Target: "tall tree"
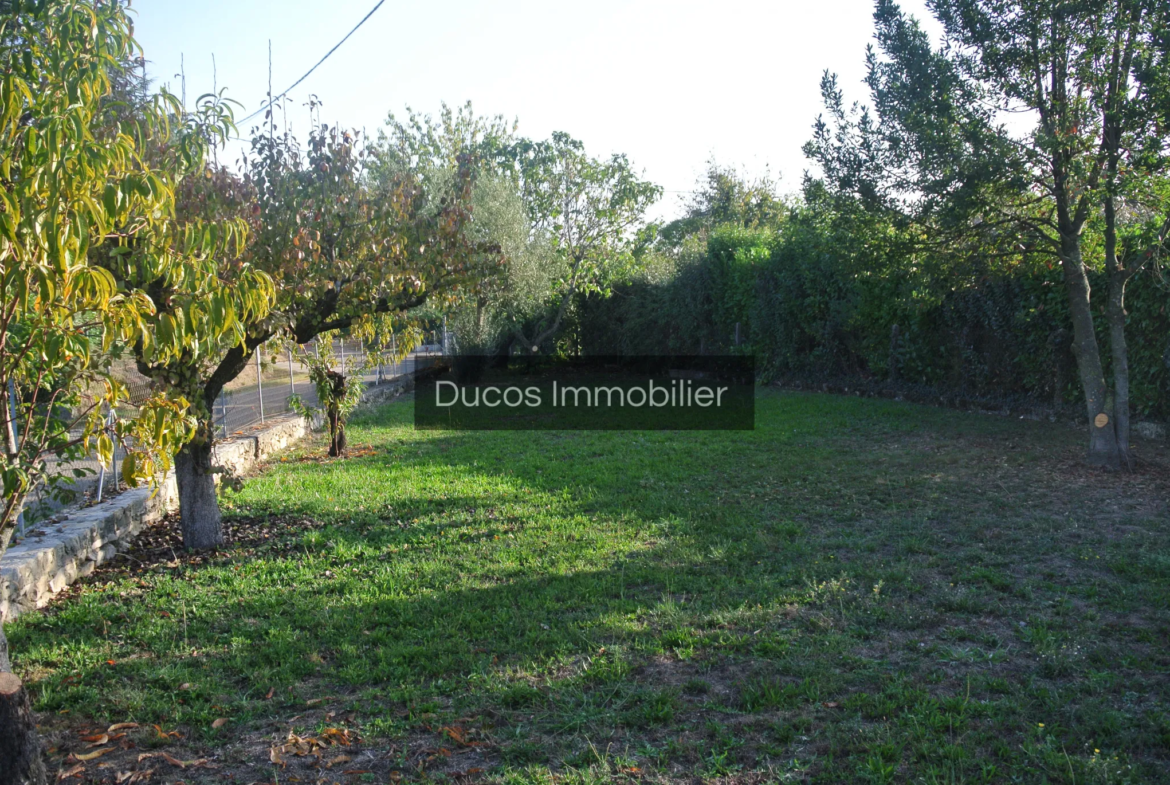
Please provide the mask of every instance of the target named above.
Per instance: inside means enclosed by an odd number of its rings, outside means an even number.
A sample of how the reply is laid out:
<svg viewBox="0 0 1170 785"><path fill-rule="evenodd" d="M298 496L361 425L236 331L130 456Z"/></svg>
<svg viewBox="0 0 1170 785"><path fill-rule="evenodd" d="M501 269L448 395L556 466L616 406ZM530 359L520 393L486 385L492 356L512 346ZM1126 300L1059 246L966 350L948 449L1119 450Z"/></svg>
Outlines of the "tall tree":
<svg viewBox="0 0 1170 785"><path fill-rule="evenodd" d="M476 115L470 102L455 110L444 103L437 119L408 110L405 120L390 113L375 148L374 177L380 182L392 181L406 172L414 172L437 199L459 175L460 167L469 161L475 168L470 200L475 220L468 227L469 239L485 247L499 247L499 265L482 269L480 275L460 290L458 300L445 314L455 332L462 352L492 351L499 337L498 314L520 289L528 294L534 279L547 279L545 244L533 235L515 180L508 175L506 152L515 142L516 121L508 121L502 116L488 117ZM418 314L438 315L432 309Z"/></svg>
<svg viewBox="0 0 1170 785"><path fill-rule="evenodd" d="M87 0L45 0L0 5L0 212L0 419L4 423L0 471L5 497L0 512L0 556L6 550L27 495L39 482L54 487L60 467L94 450L107 462L119 438L131 449L122 471L130 483L153 479L168 468L173 450L192 433L183 398L159 393L140 406L136 419L120 422L113 436L105 430L105 414L126 399L126 390L109 372L122 346L139 342L160 343L151 322L155 304L144 290L122 286L93 260L100 254L125 258L166 280L201 275L217 245L201 226L179 227L174 222L174 192L181 178L202 157L202 141L167 123L176 103L163 95L142 105L132 116L110 111L111 76L138 53L122 4ZM45 773L27 696L11 669L6 640L0 628L0 784L45 782ZM164 141L173 151L157 160L144 151ZM162 341L164 354L182 351L182 342Z"/></svg>
<svg viewBox="0 0 1170 785"><path fill-rule="evenodd" d="M613 284L628 277L637 264L635 249L645 238L640 235L646 211L661 197L661 188L638 177L625 155L616 154L605 160L588 156L581 142L562 132L557 132L548 141L519 140L504 154L512 176L516 179L535 235L546 238L565 272L554 283L550 297L538 318L524 320L512 314L512 331L526 351L539 351L559 330L576 295L607 291Z"/></svg>
<svg viewBox="0 0 1170 785"><path fill-rule="evenodd" d="M659 239L667 248L677 250L687 237L721 226L731 225L749 229L780 226L789 209L777 191L777 183L767 171L760 177L753 179L732 167L721 165L711 158L703 176L697 181L696 188L686 205L683 217L670 222L659 229Z"/></svg>
<svg viewBox="0 0 1170 785"><path fill-rule="evenodd" d="M206 185L193 195L194 204L211 215L235 214L253 226L242 261L224 253L216 274L224 295L195 304L185 297L164 297L159 307L159 322L179 325L192 308L229 322L236 340L156 361L139 345L139 369L162 386L188 394L197 429L176 456L176 475L180 496L180 524L187 549L209 549L224 542L215 478L221 470L213 464L213 410L221 391L246 368L261 345L278 338L304 345L320 334L333 331L370 334L377 328L391 329L393 319L431 299L438 299L473 279L490 251L467 239L472 168L466 161L446 188L431 194L410 170L381 183L369 176L370 153L357 134L322 125L313 128L304 148L290 135L256 134L241 181L212 168ZM271 284L274 301L269 310L257 295L241 302L241 281L259 276ZM253 280L252 293L260 292L260 281Z"/></svg>
<svg viewBox="0 0 1170 785"><path fill-rule="evenodd" d="M1108 279L1107 314L1112 364L1115 428L1120 458L1129 467L1132 463L1130 452L1130 376L1126 333L1125 286L1165 245L1170 232L1170 206L1159 191L1156 177L1167 169L1169 141L1165 132L1170 92L1170 6L1138 0L1113 0L1100 11L1107 21L1096 38L1089 77L1095 84L1089 98L1099 118L1104 158L1102 184L1104 259ZM1127 232L1123 212L1142 213L1159 200L1163 203L1154 212L1166 216L1152 232ZM1130 221L1131 226L1149 221Z"/></svg>
<svg viewBox="0 0 1170 785"><path fill-rule="evenodd" d="M934 249L974 235L996 243L1012 235L1021 254L1051 254L1061 262L1072 322L1073 343L1090 431L1088 462L1113 469L1128 461L1128 397L1126 389L1123 288L1132 269L1115 274L1116 307L1111 308L1114 388L1109 387L1094 321L1083 235L1100 208L1110 177L1111 140L1138 139L1137 127L1147 122L1131 111L1138 51L1152 38L1152 0L930 0L929 6L945 29L945 45L936 52L918 23L904 14L892 0L876 0L875 9L880 54L870 51L868 82L879 119L844 111L838 88L828 77L823 89L832 119L819 122L808 152L821 163L832 186L915 226ZM1000 120L1007 111L1035 117L1035 127L1023 137L1012 136Z"/></svg>

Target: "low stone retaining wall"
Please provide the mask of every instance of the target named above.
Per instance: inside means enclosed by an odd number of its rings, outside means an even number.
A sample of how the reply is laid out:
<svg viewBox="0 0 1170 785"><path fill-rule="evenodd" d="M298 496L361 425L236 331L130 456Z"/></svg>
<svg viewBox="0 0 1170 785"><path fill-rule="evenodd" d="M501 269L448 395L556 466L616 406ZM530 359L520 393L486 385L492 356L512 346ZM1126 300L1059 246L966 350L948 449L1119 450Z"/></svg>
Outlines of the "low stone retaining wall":
<svg viewBox="0 0 1170 785"><path fill-rule="evenodd" d="M159 520L177 507L177 487L172 473L156 490L145 488L128 490L99 504L71 512L65 520L30 536L6 552L0 562L0 622L8 621L25 612L43 607L59 592L78 578L91 574L98 565L112 558L121 544L132 538L146 526ZM278 454L321 427L320 417L310 424L297 415L290 415L216 445L215 462L238 475L245 474L261 463ZM406 376L367 389L362 405L376 405L413 388L414 376Z"/></svg>

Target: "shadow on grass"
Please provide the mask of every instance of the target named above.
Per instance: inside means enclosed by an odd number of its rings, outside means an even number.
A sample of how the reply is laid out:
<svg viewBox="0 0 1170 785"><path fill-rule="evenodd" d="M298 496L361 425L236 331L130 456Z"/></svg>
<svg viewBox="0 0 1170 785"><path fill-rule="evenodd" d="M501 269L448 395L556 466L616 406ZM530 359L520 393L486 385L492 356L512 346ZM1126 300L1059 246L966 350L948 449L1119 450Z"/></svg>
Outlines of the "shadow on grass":
<svg viewBox="0 0 1170 785"><path fill-rule="evenodd" d="M487 706L505 723L532 724L553 735L672 725L675 713L714 712L716 725L737 713L799 712L833 739L831 702L880 727L930 723L930 738L941 744L956 727L950 700L965 694L996 708L980 722L1002 725L992 735L1017 750L1037 721L1071 729L1065 741L1141 738L1129 746L1145 755L1157 744L1159 699L1146 711L1126 710L1122 693L1102 697L1088 670L1112 673L1109 657L1128 647L1127 677L1143 691L1165 683L1157 657L1141 655L1141 635L1099 643L1095 617L1069 617L1058 601L1100 612L1142 614L1167 593L1161 561L1130 559L1136 548L1166 543L1166 531L1141 510L1128 515L1147 535L1110 544L1103 533L1074 531L1099 513L1097 501L1077 507L1081 490L1054 486L1063 498L1044 493L1045 444L1073 449L1075 436L1045 424L1012 422L891 403L810 396L764 395L754 433L418 433L408 430L410 408L399 404L355 421L350 434L362 457L336 462L290 460L275 464L230 500L233 521L273 520L288 526L271 540L232 547L201 565L181 561L107 583L102 572L76 600L14 624L11 636L22 666L37 682L39 709L206 728L224 713L241 720L298 711L308 699L341 694L368 716L396 716L424 703L455 715ZM1072 572L1065 562L1098 545L1136 568L1111 576L1094 563ZM707 679L711 692L687 698L686 683ZM839 755L863 755L854 735ZM984 735L969 744L976 751L993 742ZM303 519L327 524L305 530Z"/></svg>

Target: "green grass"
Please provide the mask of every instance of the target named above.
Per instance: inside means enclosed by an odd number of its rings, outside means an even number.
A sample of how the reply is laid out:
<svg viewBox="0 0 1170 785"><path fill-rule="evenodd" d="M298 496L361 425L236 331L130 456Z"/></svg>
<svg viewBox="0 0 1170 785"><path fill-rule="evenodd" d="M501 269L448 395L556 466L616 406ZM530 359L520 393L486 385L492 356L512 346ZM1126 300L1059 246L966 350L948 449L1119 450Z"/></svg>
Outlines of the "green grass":
<svg viewBox="0 0 1170 785"><path fill-rule="evenodd" d="M266 749L291 728L301 735L344 721L373 753L362 777L449 778L472 757L490 781L512 783L678 780L971 783L1105 783L1170 781L1170 526L1165 448L1132 476L1104 476L1079 467L1080 434L1065 427L855 398L763 392L754 433L414 432L409 401L357 418L349 434L356 455L345 461L324 460L319 442L275 464L224 501L239 542L209 558L158 558L99 572L75 596L8 628L19 670L33 684L39 711L82 721L155 723L184 733L184 744L250 772L271 770Z"/></svg>

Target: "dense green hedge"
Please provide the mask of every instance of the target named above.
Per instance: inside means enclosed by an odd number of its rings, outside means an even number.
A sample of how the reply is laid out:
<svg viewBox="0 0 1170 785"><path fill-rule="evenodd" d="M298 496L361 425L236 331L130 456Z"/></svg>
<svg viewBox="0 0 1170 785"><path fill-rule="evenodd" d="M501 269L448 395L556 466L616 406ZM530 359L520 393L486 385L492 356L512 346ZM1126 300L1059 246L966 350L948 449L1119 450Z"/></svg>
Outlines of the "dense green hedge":
<svg viewBox="0 0 1170 785"><path fill-rule="evenodd" d="M1069 344L1070 323L1060 268L1055 262L939 263L921 255L900 253L897 238L875 226L834 228L807 214L796 216L778 230L716 229L704 241L694 240L671 258L658 258L641 278L618 288L608 297L592 296L579 303L575 336L581 350L591 353L755 352L765 380L779 376L852 376L885 380L895 373L900 382L986 397L1077 404L1080 394ZM1131 281L1127 299L1133 410L1138 417L1170 420L1170 288L1149 270ZM1109 356L1102 307L1098 307L1102 353ZM1103 276L1093 274L1094 292L1105 292ZM735 345L736 324L740 326L741 344Z"/></svg>

